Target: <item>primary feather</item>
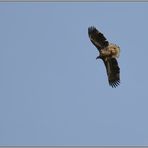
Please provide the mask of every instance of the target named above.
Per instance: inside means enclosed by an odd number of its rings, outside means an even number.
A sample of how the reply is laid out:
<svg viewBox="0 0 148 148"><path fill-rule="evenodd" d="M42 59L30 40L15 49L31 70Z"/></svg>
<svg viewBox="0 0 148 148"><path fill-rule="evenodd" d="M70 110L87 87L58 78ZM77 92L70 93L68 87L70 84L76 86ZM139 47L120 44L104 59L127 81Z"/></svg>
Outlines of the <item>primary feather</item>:
<svg viewBox="0 0 148 148"><path fill-rule="evenodd" d="M96 28L92 26L93 27L89 27L88 30L89 37L92 43L95 45L98 50L99 50L108 46L109 44L109 43L101 32L99 32Z"/></svg>

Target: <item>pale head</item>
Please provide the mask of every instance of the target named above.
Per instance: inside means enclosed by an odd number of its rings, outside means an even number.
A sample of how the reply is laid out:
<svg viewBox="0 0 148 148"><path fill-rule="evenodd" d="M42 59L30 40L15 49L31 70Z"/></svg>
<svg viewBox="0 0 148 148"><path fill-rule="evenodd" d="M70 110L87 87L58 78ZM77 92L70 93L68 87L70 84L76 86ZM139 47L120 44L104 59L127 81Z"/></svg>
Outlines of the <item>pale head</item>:
<svg viewBox="0 0 148 148"><path fill-rule="evenodd" d="M119 57L120 53L120 47L115 44L111 43L110 43L108 47L108 50L111 51L112 57L117 58Z"/></svg>

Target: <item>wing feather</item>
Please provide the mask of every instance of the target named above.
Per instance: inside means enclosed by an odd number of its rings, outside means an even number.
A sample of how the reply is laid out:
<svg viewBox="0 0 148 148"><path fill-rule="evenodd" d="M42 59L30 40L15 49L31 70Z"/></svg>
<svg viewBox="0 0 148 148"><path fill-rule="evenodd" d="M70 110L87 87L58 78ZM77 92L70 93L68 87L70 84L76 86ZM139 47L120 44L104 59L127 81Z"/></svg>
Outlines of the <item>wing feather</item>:
<svg viewBox="0 0 148 148"><path fill-rule="evenodd" d="M113 87L117 87L120 83L120 68L119 68L117 60L114 58L108 58L107 60L103 59L102 59L105 65L108 78L109 85Z"/></svg>
<svg viewBox="0 0 148 148"><path fill-rule="evenodd" d="M89 27L88 30L88 34L91 41L98 50L99 50L108 46L109 44L109 43L103 34L96 29L96 28L92 26L93 27Z"/></svg>

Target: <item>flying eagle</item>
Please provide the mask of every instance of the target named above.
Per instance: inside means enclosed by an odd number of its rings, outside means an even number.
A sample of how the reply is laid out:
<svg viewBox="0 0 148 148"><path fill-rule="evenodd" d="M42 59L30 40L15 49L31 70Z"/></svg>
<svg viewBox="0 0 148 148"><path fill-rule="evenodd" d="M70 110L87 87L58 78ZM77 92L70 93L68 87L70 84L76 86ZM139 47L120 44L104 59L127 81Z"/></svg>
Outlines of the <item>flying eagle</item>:
<svg viewBox="0 0 148 148"><path fill-rule="evenodd" d="M120 47L114 44L108 42L104 35L95 28L95 27L92 26L88 28L88 34L91 41L98 50L99 52L99 56L96 57L96 59L102 59L105 65L108 78L109 85L113 87L117 87L120 83L120 69L118 65L117 59L115 59L119 57L120 49Z"/></svg>

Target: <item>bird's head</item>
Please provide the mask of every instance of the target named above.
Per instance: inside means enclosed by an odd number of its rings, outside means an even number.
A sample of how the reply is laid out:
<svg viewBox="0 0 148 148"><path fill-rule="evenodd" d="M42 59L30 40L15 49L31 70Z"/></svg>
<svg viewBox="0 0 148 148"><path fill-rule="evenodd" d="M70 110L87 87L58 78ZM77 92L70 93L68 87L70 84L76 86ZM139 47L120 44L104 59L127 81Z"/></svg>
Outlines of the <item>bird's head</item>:
<svg viewBox="0 0 148 148"><path fill-rule="evenodd" d="M96 57L96 60L101 59L103 58L99 55L99 56Z"/></svg>
<svg viewBox="0 0 148 148"><path fill-rule="evenodd" d="M102 56L100 55L96 57L96 61L98 59L102 59Z"/></svg>
<svg viewBox="0 0 148 148"><path fill-rule="evenodd" d="M117 58L119 58L120 52L120 47L118 45L111 43L110 43L108 47L108 50L112 52L112 57Z"/></svg>

